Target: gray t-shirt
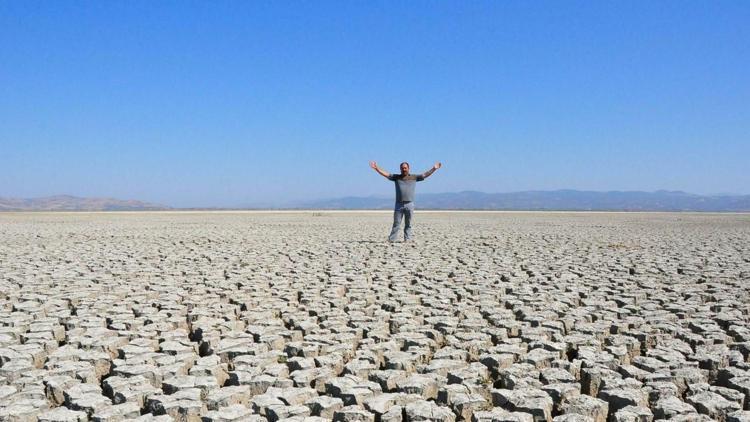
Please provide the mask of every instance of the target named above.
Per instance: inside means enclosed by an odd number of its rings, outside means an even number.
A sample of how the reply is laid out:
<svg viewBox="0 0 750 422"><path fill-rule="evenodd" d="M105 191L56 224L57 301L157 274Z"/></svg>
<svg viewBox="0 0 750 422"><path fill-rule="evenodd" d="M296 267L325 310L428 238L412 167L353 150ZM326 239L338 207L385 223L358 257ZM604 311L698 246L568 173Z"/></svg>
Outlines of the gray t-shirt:
<svg viewBox="0 0 750 422"><path fill-rule="evenodd" d="M410 174L403 176L400 174L392 174L387 178L395 182L396 194L396 202L410 202L414 201L415 193L415 188L416 182L424 180L424 176Z"/></svg>

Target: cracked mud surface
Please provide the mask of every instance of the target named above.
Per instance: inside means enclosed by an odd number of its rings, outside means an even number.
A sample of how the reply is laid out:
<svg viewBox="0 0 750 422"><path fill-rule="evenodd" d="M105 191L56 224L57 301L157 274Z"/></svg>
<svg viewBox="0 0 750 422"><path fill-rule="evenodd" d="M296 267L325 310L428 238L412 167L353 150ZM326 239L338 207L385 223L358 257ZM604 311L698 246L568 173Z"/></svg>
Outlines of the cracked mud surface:
<svg viewBox="0 0 750 422"><path fill-rule="evenodd" d="M232 420L451 421L646 421L664 419L684 421L750 421L750 215L574 213L431 213L416 211L414 242L387 244L391 218L387 213L300 212L296 213L0 213L0 421L149 420L228 421Z"/></svg>

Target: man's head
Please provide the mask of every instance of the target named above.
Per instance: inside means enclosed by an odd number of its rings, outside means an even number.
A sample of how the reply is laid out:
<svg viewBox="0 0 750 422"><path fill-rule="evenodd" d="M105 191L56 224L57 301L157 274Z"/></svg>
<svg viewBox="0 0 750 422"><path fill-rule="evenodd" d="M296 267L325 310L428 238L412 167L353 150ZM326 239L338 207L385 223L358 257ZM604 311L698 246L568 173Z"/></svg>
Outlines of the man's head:
<svg viewBox="0 0 750 422"><path fill-rule="evenodd" d="M401 175L405 176L409 174L409 171L410 167L408 162L402 162L400 165L400 169Z"/></svg>

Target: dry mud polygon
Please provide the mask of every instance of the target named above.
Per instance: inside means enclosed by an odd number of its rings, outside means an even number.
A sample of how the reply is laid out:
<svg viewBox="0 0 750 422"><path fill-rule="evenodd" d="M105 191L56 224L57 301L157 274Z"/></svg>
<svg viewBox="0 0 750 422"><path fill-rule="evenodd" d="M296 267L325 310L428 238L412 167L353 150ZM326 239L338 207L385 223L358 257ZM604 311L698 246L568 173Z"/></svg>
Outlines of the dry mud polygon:
<svg viewBox="0 0 750 422"><path fill-rule="evenodd" d="M0 214L0 421L230 420L451 421L598 421L750 421L750 215L587 213L416 213L414 242L390 244L385 241L391 218L388 213L42 213Z"/></svg>

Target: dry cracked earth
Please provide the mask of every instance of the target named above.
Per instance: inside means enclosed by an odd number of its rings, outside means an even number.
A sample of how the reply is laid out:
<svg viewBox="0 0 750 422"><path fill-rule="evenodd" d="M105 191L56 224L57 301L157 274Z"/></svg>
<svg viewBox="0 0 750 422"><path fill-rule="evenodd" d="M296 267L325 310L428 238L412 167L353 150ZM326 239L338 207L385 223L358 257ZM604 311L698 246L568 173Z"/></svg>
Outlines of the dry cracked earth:
<svg viewBox="0 0 750 422"><path fill-rule="evenodd" d="M0 420L7 421L281 421L640 421L750 421L750 215L555 213L416 213L414 242L390 244L385 241L391 219L387 213L140 213L0 214Z"/></svg>

